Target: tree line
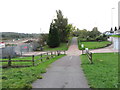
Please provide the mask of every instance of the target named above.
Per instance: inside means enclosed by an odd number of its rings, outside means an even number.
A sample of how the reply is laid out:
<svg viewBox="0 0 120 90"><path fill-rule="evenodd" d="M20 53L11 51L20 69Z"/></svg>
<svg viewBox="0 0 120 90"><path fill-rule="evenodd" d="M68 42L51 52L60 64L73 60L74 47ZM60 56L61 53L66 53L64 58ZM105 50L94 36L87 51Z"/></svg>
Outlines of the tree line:
<svg viewBox="0 0 120 90"><path fill-rule="evenodd" d="M99 28L95 27L91 30L93 31L89 31L85 29L81 30L78 29L78 28L74 30L75 31L71 34L74 36L76 36L80 39L78 40L85 41L106 41L108 37L109 36L105 36L107 35L101 33L98 29Z"/></svg>
<svg viewBox="0 0 120 90"><path fill-rule="evenodd" d="M31 34L27 33L26 34L24 33L10 32L0 32L0 37L1 35L2 39L16 39L20 38L18 39L23 38L38 38L39 34L34 34L36 33Z"/></svg>

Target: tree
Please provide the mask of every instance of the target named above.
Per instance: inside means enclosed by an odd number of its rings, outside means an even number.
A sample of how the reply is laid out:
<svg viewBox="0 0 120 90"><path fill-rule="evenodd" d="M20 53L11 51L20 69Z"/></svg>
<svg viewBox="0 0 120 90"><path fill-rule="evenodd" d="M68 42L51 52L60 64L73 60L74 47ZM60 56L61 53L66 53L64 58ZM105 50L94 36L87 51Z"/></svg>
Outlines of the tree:
<svg viewBox="0 0 120 90"><path fill-rule="evenodd" d="M39 44L43 46L44 46L48 38L48 34L40 34L38 41Z"/></svg>
<svg viewBox="0 0 120 90"><path fill-rule="evenodd" d="M68 19L63 17L62 11L61 10L57 10L59 11L56 11L57 15L57 19L54 19L55 23L56 26L59 33L61 43L62 42L66 42L66 38L67 38L69 33L68 30L68 25L67 27L68 23Z"/></svg>
<svg viewBox="0 0 120 90"><path fill-rule="evenodd" d="M99 32L97 27L94 27L90 33L89 34L90 37L92 38L96 38L96 36L98 36L102 33L100 32Z"/></svg>
<svg viewBox="0 0 120 90"><path fill-rule="evenodd" d="M58 47L60 45L60 41L59 37L58 30L55 24L52 22L50 26L49 34L47 43L49 47L54 48L54 47Z"/></svg>
<svg viewBox="0 0 120 90"><path fill-rule="evenodd" d="M113 29L111 27L110 33L114 33Z"/></svg>
<svg viewBox="0 0 120 90"><path fill-rule="evenodd" d="M117 31L117 27L115 27L114 31Z"/></svg>

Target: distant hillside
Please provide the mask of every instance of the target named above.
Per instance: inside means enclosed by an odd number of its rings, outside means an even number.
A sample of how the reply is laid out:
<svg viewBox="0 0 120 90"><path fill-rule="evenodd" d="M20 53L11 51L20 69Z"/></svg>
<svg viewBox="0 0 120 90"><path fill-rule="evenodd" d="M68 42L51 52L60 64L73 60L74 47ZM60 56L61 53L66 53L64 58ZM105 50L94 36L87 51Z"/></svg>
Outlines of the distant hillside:
<svg viewBox="0 0 120 90"><path fill-rule="evenodd" d="M2 39L10 39L23 38L38 38L40 35L41 34L37 34L33 33L34 34L23 33L9 32L0 32L0 37L2 37Z"/></svg>

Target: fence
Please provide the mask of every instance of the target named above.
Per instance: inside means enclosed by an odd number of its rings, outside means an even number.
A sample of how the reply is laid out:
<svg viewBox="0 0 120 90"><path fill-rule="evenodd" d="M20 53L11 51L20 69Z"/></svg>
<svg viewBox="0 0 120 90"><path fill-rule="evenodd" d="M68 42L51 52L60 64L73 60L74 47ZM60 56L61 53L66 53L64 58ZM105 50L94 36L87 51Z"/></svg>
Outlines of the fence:
<svg viewBox="0 0 120 90"><path fill-rule="evenodd" d="M49 52L43 53L39 55L34 55L30 56L26 55L18 58L17 60L10 57L12 56L9 56L8 60L0 60L0 62L6 62L6 65L2 65L1 67L3 68L12 67L27 67L39 65L40 63L45 62L45 61L60 55L61 54L66 54L65 51L55 51L53 52ZM19 63L20 65L13 65L11 64L15 62L21 62ZM28 62L24 65L21 65L22 61L23 62ZM25 65L27 64L32 64L30 65ZM29 58L24 58L27 57ZM24 59L21 59L22 58Z"/></svg>
<svg viewBox="0 0 120 90"><path fill-rule="evenodd" d="M86 50L86 54L88 57L89 62L90 60L90 64L93 64L92 57L92 52L89 52L89 50Z"/></svg>

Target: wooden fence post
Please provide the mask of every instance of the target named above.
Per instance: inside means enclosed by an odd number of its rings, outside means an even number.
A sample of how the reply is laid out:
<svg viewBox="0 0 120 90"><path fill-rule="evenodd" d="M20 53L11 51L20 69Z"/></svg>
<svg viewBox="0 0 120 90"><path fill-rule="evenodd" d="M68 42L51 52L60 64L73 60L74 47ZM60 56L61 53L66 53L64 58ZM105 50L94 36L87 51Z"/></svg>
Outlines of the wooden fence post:
<svg viewBox="0 0 120 90"><path fill-rule="evenodd" d="M41 58L41 63L42 61L42 54L40 54Z"/></svg>
<svg viewBox="0 0 120 90"><path fill-rule="evenodd" d="M32 59L33 65L34 67L34 55L32 55Z"/></svg>
<svg viewBox="0 0 120 90"><path fill-rule="evenodd" d="M8 66L11 66L11 56L9 54Z"/></svg>
<svg viewBox="0 0 120 90"><path fill-rule="evenodd" d="M49 59L48 55L48 51L47 54L46 60Z"/></svg>
<svg viewBox="0 0 120 90"><path fill-rule="evenodd" d="M93 64L92 59L92 51L90 54L91 59L90 57L91 61L91 64Z"/></svg>
<svg viewBox="0 0 120 90"><path fill-rule="evenodd" d="M58 50L57 53L58 57L60 54Z"/></svg>

